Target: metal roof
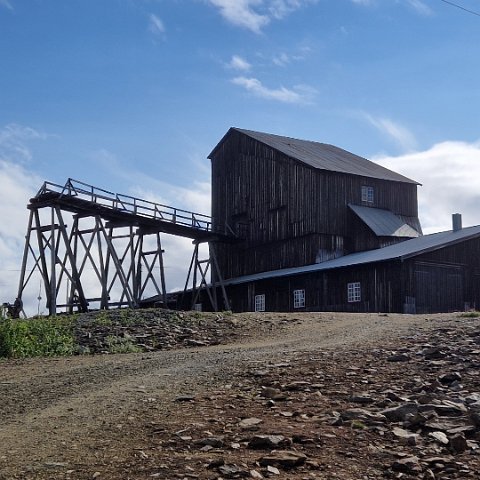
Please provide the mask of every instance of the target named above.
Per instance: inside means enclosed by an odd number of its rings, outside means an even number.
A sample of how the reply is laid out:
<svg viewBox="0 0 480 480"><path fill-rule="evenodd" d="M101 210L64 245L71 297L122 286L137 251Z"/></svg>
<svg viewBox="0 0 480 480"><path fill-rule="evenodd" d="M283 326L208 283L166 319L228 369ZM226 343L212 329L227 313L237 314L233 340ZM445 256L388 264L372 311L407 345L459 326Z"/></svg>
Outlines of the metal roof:
<svg viewBox="0 0 480 480"><path fill-rule="evenodd" d="M355 266L392 260L403 260L459 243L471 239L480 237L480 225L466 228L456 231L448 231L422 236L401 242L397 244L378 249L346 255L338 258L321 263L266 272L229 279L224 282L225 285L233 285L273 278L288 276Z"/></svg>
<svg viewBox="0 0 480 480"><path fill-rule="evenodd" d="M389 210L349 204L349 208L378 236L402 237L413 238L420 236L420 233L417 231L398 216Z"/></svg>
<svg viewBox="0 0 480 480"><path fill-rule="evenodd" d="M332 145L271 134L236 128L232 127L210 154L208 158L212 157L217 149L223 142L232 130L237 131L269 146L281 152L290 157L317 169L343 173L385 180L407 183L420 184L415 181L390 170L364 158Z"/></svg>

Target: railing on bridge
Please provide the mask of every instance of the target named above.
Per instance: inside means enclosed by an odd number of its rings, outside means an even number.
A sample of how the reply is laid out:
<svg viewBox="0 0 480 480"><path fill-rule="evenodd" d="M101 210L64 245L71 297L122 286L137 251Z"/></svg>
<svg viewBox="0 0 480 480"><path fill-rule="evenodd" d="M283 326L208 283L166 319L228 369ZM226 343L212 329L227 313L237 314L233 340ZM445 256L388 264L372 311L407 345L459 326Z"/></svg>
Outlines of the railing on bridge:
<svg viewBox="0 0 480 480"><path fill-rule="evenodd" d="M161 204L131 196L115 193L69 178L64 186L46 181L36 195L35 199L51 192L59 194L66 197L74 197L117 211L125 212L144 217L202 230L208 232L212 232L212 218L206 215L185 210ZM222 233L233 234L230 228L222 228Z"/></svg>

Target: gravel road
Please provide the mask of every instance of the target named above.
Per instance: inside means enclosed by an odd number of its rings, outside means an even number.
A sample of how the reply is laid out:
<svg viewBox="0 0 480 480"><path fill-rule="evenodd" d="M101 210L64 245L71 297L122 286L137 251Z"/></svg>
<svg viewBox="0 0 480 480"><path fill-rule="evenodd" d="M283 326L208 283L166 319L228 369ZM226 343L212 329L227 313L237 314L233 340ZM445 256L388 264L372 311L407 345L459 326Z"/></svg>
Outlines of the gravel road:
<svg viewBox="0 0 480 480"><path fill-rule="evenodd" d="M226 385L232 390L239 388L247 372L267 364L294 362L299 355L323 351L348 352L352 350L375 348L419 332L426 334L439 328L458 324L459 318L453 315L412 316L402 315L302 313L298 314L261 314L233 315L239 331L235 342L207 347L143 353L0 361L0 479L82 478L151 478L153 474L142 473L130 463L145 443L146 430L152 425L179 426L179 409L186 403L191 412L196 408L195 402L185 402L191 397L199 397ZM187 470L186 476L168 476L157 475L157 478L221 478L218 474L207 476ZM177 461L184 465L187 460L183 457Z"/></svg>

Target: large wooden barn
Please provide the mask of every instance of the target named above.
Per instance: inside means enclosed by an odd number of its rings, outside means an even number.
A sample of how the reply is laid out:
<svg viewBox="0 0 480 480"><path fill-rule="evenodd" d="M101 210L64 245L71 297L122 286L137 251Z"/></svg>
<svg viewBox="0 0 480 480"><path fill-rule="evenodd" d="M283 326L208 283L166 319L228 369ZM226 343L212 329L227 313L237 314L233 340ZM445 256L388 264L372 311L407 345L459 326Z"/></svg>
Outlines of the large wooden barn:
<svg viewBox="0 0 480 480"><path fill-rule="evenodd" d="M279 311L302 310L337 311L432 312L459 310L480 305L480 227L461 228L461 221L457 216L457 226L453 231L423 236L418 216L417 195L418 183L368 160L331 145L246 130L231 127L209 156L212 166L212 217L216 227L228 226L240 237L238 242L216 244L216 255L232 309L236 311Z"/></svg>

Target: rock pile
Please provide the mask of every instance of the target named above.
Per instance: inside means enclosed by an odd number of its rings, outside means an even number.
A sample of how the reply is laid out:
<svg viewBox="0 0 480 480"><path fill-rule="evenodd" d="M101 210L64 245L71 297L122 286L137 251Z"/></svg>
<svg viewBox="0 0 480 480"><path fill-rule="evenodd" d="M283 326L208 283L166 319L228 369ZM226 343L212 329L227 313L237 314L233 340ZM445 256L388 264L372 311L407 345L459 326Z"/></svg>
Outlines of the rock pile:
<svg viewBox="0 0 480 480"><path fill-rule="evenodd" d="M266 331L272 327L270 319L256 320L257 324L253 326L253 321L246 315L239 329L239 321L228 312L216 313L208 313L186 312L157 309L144 309L140 310L120 309L121 310L100 311L77 315L74 321L74 335L80 354L146 352L188 347L199 347L227 343L237 338L241 335L248 335L250 325L257 330L259 322Z"/></svg>
<svg viewBox="0 0 480 480"><path fill-rule="evenodd" d="M455 327L424 333L420 330L402 339L402 343L374 349L361 345L347 351L286 352L282 363L249 364L234 384L228 383L213 391L192 397L190 403L176 403L174 423L177 433L170 428L159 428L160 422L151 426L148 433L152 463L141 467L152 476L163 473L158 469L159 462L166 466L172 478L231 479L241 478L348 479L374 480L380 478L457 479L480 478L480 323L477 319L459 318ZM187 458L186 466L179 467L178 457ZM177 461L170 463L168 459L176 457Z"/></svg>

